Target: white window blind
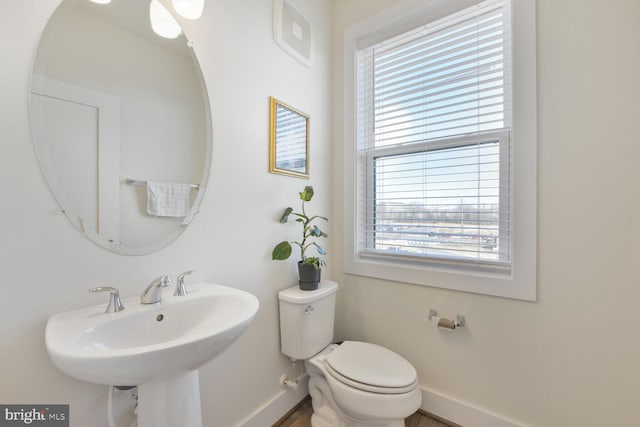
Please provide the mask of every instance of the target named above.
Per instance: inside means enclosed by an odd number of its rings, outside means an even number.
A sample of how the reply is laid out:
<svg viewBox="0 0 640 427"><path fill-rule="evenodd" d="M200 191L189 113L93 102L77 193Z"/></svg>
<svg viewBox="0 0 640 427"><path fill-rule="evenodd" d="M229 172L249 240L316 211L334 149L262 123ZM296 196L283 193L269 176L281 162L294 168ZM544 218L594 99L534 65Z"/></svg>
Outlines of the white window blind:
<svg viewBox="0 0 640 427"><path fill-rule="evenodd" d="M511 251L510 174L511 80L510 35L510 5L508 0L489 0L416 29L357 51L356 126L359 161L359 193L360 205L358 241L360 255L396 257L446 262L509 266Z"/></svg>
<svg viewBox="0 0 640 427"><path fill-rule="evenodd" d="M276 133L275 137L278 142L275 146L276 153L275 154L278 168L285 169L302 173L306 173L307 169L306 161L307 159L306 155L307 149L306 143L307 133L307 119L298 113L291 110L282 105L276 104Z"/></svg>

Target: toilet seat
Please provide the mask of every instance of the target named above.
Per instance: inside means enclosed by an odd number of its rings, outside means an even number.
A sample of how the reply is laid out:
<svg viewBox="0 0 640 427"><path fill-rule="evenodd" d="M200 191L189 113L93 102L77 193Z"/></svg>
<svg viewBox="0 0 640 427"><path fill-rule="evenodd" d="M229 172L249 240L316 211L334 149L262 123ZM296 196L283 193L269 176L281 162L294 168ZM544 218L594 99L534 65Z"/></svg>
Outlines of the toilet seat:
<svg viewBox="0 0 640 427"><path fill-rule="evenodd" d="M346 424L360 427L364 426L397 427L404 424L404 419L417 410L421 406L422 395L414 368L404 372L414 373L416 379L411 385L398 387L386 387L368 384L363 380L365 376L359 377L362 381L356 381L336 371L335 366L341 368L340 359L351 360L350 366L355 368L364 364L379 372L383 372L399 367L393 362L388 363L387 368L373 365L370 360L381 360L374 344L354 342L344 342L340 345L331 344L309 359L305 360L305 367L310 377L309 385L312 401L315 397L318 406L328 407L342 420L358 421L354 424ZM408 362L392 351L382 348L382 356L392 354L391 360L398 358L400 367ZM395 383L402 384L402 376L386 374L387 381L377 381L370 378L366 381L393 384L389 378L396 378ZM355 355L350 351L354 343L357 350L364 350L366 357L362 360L362 353L355 351ZM326 361L332 353L337 353L331 358L333 366ZM327 426L339 425L328 421ZM319 412L325 414L324 409ZM400 390L405 388L406 392Z"/></svg>
<svg viewBox="0 0 640 427"><path fill-rule="evenodd" d="M381 394L398 394L407 393L415 389L417 385L417 374L414 367L402 357L389 349L370 343L354 341L346 341L329 353L324 362L327 373L337 380L346 385L363 391Z"/></svg>

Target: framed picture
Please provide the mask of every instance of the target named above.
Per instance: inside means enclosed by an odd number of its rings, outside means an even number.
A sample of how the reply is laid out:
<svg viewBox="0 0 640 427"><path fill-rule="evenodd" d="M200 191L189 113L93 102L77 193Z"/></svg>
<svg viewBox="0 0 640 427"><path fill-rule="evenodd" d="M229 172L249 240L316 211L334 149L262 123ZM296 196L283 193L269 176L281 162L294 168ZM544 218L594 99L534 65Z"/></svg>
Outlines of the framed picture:
<svg viewBox="0 0 640 427"><path fill-rule="evenodd" d="M274 14L273 19L274 38L276 42L281 48L307 67L311 66L311 26L308 20L301 14L286 0L274 0L273 7Z"/></svg>
<svg viewBox="0 0 640 427"><path fill-rule="evenodd" d="M302 112L270 96L270 131L269 172L303 178L309 178L309 116Z"/></svg>

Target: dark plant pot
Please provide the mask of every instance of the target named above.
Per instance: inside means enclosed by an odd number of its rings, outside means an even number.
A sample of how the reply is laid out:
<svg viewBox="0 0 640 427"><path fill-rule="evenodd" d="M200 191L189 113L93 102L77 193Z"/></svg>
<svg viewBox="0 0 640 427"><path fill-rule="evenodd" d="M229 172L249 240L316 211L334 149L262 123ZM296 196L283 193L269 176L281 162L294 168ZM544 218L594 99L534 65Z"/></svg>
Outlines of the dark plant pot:
<svg viewBox="0 0 640 427"><path fill-rule="evenodd" d="M302 261L298 262L299 278L299 286L301 290L317 290L321 277L321 269L311 264L304 264Z"/></svg>

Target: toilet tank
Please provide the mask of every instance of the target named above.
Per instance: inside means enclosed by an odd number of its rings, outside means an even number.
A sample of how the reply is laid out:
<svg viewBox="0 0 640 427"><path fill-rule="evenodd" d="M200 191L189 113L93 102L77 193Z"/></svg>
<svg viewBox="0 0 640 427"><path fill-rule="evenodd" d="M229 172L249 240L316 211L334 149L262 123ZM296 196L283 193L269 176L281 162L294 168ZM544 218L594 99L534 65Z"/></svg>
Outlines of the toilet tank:
<svg viewBox="0 0 640 427"><path fill-rule="evenodd" d="M307 360L332 342L333 334L336 294L338 287L337 282L322 280L317 290L309 291L300 290L298 285L279 292L280 331L281 337L281 352L295 360Z"/></svg>

